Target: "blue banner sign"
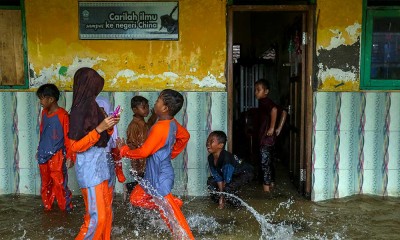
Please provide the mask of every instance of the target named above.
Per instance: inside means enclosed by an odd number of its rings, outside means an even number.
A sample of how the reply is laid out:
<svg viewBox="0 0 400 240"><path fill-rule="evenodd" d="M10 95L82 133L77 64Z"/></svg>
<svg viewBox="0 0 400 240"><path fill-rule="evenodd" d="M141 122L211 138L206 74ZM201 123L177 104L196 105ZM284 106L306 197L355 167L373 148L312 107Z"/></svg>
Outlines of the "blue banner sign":
<svg viewBox="0 0 400 240"><path fill-rule="evenodd" d="M173 2L79 2L79 35L80 39L140 39L178 40L179 35L179 30L178 19L179 15L178 2Z"/></svg>

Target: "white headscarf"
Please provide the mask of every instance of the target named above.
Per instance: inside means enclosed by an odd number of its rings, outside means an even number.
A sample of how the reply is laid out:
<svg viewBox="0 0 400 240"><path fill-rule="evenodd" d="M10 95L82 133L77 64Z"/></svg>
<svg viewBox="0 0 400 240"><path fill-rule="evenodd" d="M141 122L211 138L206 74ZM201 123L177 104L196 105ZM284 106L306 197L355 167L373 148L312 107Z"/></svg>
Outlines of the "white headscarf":
<svg viewBox="0 0 400 240"><path fill-rule="evenodd" d="M99 106L99 107L103 108L105 112L109 115L112 114L113 110L111 109L111 105L108 99L102 96L98 96L96 99L96 101ZM116 148L116 139L118 136L117 124L116 126L115 124L113 133L111 136L106 148L109 153L111 150L111 148Z"/></svg>

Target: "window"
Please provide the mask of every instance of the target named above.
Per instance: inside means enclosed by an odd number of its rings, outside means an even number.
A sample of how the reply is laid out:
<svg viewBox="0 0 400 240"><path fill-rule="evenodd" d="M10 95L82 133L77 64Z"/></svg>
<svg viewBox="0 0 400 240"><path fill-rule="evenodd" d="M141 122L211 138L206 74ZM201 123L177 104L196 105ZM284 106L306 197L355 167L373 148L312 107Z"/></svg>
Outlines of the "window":
<svg viewBox="0 0 400 240"><path fill-rule="evenodd" d="M27 64L26 48L26 43L24 31L25 29L25 24L23 6L19 0L5 0L0 3L0 89L17 89L28 88Z"/></svg>
<svg viewBox="0 0 400 240"><path fill-rule="evenodd" d="M361 81L360 85L361 89L390 90L400 89L400 0L394 0L385 1L380 0L368 0L364 5L365 9L363 17L363 33L361 61Z"/></svg>

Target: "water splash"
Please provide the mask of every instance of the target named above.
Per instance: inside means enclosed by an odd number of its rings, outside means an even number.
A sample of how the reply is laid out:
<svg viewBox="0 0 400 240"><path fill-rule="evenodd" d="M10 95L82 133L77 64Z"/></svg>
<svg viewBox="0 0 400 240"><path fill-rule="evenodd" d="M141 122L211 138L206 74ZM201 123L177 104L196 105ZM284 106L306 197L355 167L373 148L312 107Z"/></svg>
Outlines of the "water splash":
<svg viewBox="0 0 400 240"><path fill-rule="evenodd" d="M156 204L159 209L160 213L162 211L169 222L169 224L172 230L172 234L174 239L189 239L189 238L186 232L180 225L178 221L176 220L174 212L170 205L157 191L149 182L138 176L138 175L134 169L130 169L131 175L133 176L134 180L138 182L142 188L143 187L147 192L155 193L156 194L152 194L152 201Z"/></svg>
<svg viewBox="0 0 400 240"><path fill-rule="evenodd" d="M278 240L280 239L284 240L291 239L293 238L294 232L292 226L282 223L274 225L270 219L263 215L259 213L252 207L240 198L235 195L228 193L224 192L220 192L212 191L209 193L216 194L221 194L225 195L230 198L233 198L240 202L242 206L244 206L255 218L260 225L261 234L260 239L265 240L274 239Z"/></svg>

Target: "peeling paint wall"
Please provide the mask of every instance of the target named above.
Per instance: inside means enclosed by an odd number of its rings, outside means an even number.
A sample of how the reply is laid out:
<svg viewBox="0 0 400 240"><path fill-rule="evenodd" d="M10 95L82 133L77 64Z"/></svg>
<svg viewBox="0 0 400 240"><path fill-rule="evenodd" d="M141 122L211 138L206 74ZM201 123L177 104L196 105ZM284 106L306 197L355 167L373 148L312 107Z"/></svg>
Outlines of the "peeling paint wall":
<svg viewBox="0 0 400 240"><path fill-rule="evenodd" d="M360 80L360 47L362 15L362 0L348 1L317 0L317 37L316 50L318 90L327 91L358 91Z"/></svg>
<svg viewBox="0 0 400 240"><path fill-rule="evenodd" d="M106 80L104 91L154 91L166 88L172 88L183 91L225 91L226 81L224 73L226 58L226 1L205 0L203 1L187 0L179 2L179 41L143 40L79 40L78 31L78 1L47 0L34 0L32 1L25 1L29 67L30 71L30 88L35 88L44 83L51 82L56 84L65 90L71 90L73 76L76 70L81 67L91 67L97 70Z"/></svg>

